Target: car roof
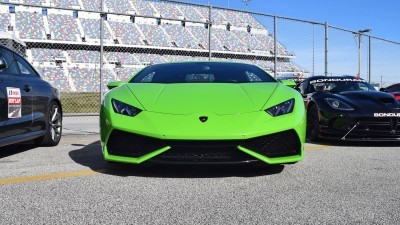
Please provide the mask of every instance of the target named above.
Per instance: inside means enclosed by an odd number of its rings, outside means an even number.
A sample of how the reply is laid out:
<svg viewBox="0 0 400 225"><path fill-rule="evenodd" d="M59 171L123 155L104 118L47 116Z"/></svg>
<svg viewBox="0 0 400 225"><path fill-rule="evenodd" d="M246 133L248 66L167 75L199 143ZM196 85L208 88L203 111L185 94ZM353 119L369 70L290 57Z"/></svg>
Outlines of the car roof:
<svg viewBox="0 0 400 225"><path fill-rule="evenodd" d="M244 62L226 61L218 61L210 60L212 61L204 60L197 60L195 61L183 61L165 62L157 63L149 65L149 66L166 65L183 64L187 64L204 63L209 63L222 64L226 63L233 64L240 64L256 66L258 67L257 65L249 63Z"/></svg>
<svg viewBox="0 0 400 225"><path fill-rule="evenodd" d="M27 58L14 50L0 43L0 47L1 47L9 51L13 52L13 54L15 54L25 59Z"/></svg>
<svg viewBox="0 0 400 225"><path fill-rule="evenodd" d="M306 78L305 81L309 81L319 79L344 79L342 78L357 79L364 80L363 78L355 77L357 76L345 75L330 76L326 76L321 75L317 76L314 76Z"/></svg>
<svg viewBox="0 0 400 225"><path fill-rule="evenodd" d="M386 87L388 88L395 87L396 86L400 86L400 83L395 83L397 84L393 84Z"/></svg>

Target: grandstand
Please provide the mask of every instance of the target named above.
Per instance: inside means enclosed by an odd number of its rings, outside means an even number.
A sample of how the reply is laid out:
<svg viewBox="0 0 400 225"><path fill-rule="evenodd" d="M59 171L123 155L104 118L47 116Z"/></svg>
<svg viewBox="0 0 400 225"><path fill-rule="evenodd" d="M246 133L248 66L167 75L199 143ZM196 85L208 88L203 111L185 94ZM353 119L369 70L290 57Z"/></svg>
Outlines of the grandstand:
<svg viewBox="0 0 400 225"><path fill-rule="evenodd" d="M27 44L26 54L29 60L41 73L44 78L63 91L96 92L100 90L99 74L100 62L100 13L96 12L100 10L100 1L92 0L14 0L14 3L0 3L0 30L13 34ZM147 65L166 62L204 60L208 60L209 38L209 28L203 23L207 21L209 11L208 7L152 0L122 0L116 1L106 0L104 11L108 12L104 25L104 41L105 45L103 83L113 80L124 80L137 71ZM214 60L228 60L255 64L274 74L274 39L269 32L267 27L255 19L251 14L223 9L214 9L212 13L213 24L211 38L211 47ZM306 70L292 61L296 57L278 42L278 61L276 73L307 73ZM70 9L55 9L50 6L63 7ZM36 6L20 5L16 3L32 4ZM130 15L117 15L112 13L126 13ZM78 11L76 9L87 10L92 12ZM197 21L201 23L187 22Z"/></svg>

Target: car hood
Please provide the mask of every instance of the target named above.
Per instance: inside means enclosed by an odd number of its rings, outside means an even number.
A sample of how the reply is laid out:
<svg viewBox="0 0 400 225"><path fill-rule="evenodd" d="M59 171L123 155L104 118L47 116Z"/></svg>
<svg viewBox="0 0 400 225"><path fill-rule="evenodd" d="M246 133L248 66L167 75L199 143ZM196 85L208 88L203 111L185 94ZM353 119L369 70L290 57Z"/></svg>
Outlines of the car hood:
<svg viewBox="0 0 400 225"><path fill-rule="evenodd" d="M342 92L338 94L335 95L340 96L341 96L351 101L364 100L368 100L376 102L390 103L394 101L394 98L389 94L381 92L375 91L349 91L345 92Z"/></svg>
<svg viewBox="0 0 400 225"><path fill-rule="evenodd" d="M270 83L247 83L241 84L219 83L192 83L188 84L176 83L172 84L142 83L127 84L128 88L136 98L147 111L174 114L188 114L206 112L213 113L221 115L260 111L270 97L274 92L278 84L275 81Z"/></svg>
<svg viewBox="0 0 400 225"><path fill-rule="evenodd" d="M392 112L392 109L396 111L400 106L396 100L389 94L381 92L375 91L350 91L346 92L342 92L333 95L337 97L337 98L342 99L351 104L354 108L358 108L360 110L364 112Z"/></svg>

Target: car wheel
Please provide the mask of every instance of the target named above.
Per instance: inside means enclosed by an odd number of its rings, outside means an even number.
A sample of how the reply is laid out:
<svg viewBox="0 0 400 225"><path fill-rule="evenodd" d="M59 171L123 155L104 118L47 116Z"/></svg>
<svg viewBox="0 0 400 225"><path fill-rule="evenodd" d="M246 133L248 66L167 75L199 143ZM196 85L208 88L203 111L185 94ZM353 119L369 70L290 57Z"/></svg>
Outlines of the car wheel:
<svg viewBox="0 0 400 225"><path fill-rule="evenodd" d="M50 103L47 122L46 127L46 132L44 136L39 138L35 140L36 144L40 146L56 146L60 142L62 130L62 113L61 108L58 103L54 102Z"/></svg>
<svg viewBox="0 0 400 225"><path fill-rule="evenodd" d="M308 111L307 116L307 129L306 134L308 138L312 141L317 141L321 139L319 137L320 133L318 120L319 120L318 114L318 110L316 105L312 105Z"/></svg>

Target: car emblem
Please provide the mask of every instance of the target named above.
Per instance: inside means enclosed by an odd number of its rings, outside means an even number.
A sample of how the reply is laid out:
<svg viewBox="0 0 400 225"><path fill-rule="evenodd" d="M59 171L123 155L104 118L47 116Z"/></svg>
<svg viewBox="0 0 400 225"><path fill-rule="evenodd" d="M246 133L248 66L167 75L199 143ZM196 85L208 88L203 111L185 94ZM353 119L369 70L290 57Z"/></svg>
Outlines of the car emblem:
<svg viewBox="0 0 400 225"><path fill-rule="evenodd" d="M208 118L207 116L203 116L199 117L199 120L204 123L205 122L209 119Z"/></svg>

